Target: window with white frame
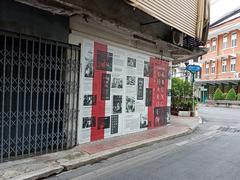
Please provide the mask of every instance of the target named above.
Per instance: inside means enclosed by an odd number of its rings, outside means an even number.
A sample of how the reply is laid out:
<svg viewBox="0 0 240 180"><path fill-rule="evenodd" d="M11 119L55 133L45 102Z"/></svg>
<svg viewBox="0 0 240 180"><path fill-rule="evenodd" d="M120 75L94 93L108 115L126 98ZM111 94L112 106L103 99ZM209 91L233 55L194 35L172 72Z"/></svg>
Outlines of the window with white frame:
<svg viewBox="0 0 240 180"><path fill-rule="evenodd" d="M236 71L236 59L237 58L233 57L231 59L231 71Z"/></svg>
<svg viewBox="0 0 240 180"><path fill-rule="evenodd" d="M237 34L235 31L233 34L232 32L231 39L231 45L232 47L236 47L237 45Z"/></svg>
<svg viewBox="0 0 240 180"><path fill-rule="evenodd" d="M226 48L227 48L227 44L228 38L226 33L223 37L223 45L222 43L223 49Z"/></svg>
<svg viewBox="0 0 240 180"><path fill-rule="evenodd" d="M216 62L212 61L211 66L211 73L214 74L215 72L215 63Z"/></svg>
<svg viewBox="0 0 240 180"><path fill-rule="evenodd" d="M226 59L223 59L222 62L222 72L226 72L227 70L227 63Z"/></svg>
<svg viewBox="0 0 240 180"><path fill-rule="evenodd" d="M209 63L206 63L206 74L209 74Z"/></svg>
<svg viewBox="0 0 240 180"><path fill-rule="evenodd" d="M212 49L210 50L215 51L216 51L216 40L215 38L212 42Z"/></svg>

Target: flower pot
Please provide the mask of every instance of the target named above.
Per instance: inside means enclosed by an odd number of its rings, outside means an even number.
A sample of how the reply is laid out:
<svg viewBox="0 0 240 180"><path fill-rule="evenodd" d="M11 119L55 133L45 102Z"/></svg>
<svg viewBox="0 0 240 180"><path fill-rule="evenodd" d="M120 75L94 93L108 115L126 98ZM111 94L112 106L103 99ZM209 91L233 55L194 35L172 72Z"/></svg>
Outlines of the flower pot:
<svg viewBox="0 0 240 180"><path fill-rule="evenodd" d="M178 116L185 117L190 117L191 115L191 111L179 111L178 114Z"/></svg>

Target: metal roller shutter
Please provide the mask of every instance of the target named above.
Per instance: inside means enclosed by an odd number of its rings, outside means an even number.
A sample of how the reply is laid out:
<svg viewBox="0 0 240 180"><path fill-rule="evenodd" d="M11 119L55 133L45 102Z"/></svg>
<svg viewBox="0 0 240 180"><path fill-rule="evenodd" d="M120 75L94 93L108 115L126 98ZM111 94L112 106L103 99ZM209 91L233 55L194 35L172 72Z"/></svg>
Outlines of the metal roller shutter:
<svg viewBox="0 0 240 180"><path fill-rule="evenodd" d="M196 0L170 0L172 1L166 0L129 0L129 1L131 5L140 9L148 14L165 23L183 32L192 37L196 37L197 22L198 14L198 1Z"/></svg>

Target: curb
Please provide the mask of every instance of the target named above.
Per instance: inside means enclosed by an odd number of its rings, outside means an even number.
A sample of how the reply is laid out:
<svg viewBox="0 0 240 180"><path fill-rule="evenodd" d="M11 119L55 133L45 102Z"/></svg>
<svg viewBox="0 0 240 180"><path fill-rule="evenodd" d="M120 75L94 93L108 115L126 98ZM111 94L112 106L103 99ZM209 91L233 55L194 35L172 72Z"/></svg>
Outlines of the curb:
<svg viewBox="0 0 240 180"><path fill-rule="evenodd" d="M187 130L178 134L177 134L170 136L158 138L152 138L152 139L147 141L147 142L142 141L137 143L133 143L129 145L124 146L120 148L116 148L115 150L106 151L102 153L97 154L85 159L85 160L82 159L78 161L79 160L75 160L62 164L63 168L64 166L64 171L68 171L74 169L90 164L91 164L105 160L114 156L119 155L123 153L131 151L144 147L149 146L162 141L169 140L186 135L193 133L198 127L197 125L196 127L192 128L190 128Z"/></svg>
<svg viewBox="0 0 240 180"><path fill-rule="evenodd" d="M159 142L173 139L179 137L187 135L193 133L198 128L198 124L197 126L188 129L178 134L171 135L166 137L157 138L153 138L144 142L144 141L139 142L126 145L120 148L117 148L113 150L107 151L93 155L90 157L83 159L75 160L71 161L61 164L64 168L64 171L66 171L78 168L86 165L91 164L102 161L114 156L119 155L123 153L135 150L139 148L149 146Z"/></svg>
<svg viewBox="0 0 240 180"><path fill-rule="evenodd" d="M45 178L51 176L55 174L59 174L59 173L63 172L64 168L61 166L56 166L52 167L47 167L43 169L40 169L40 170L27 173L14 178L11 178L11 180L33 180Z"/></svg>
<svg viewBox="0 0 240 180"><path fill-rule="evenodd" d="M135 150L139 148L140 148L152 145L159 142L173 139L179 137L187 135L192 133L198 128L199 124L195 126L187 129L177 134L170 135L164 137L164 136L153 138L146 140L129 144L109 150L99 153L94 154L84 158L75 159L70 161L61 163L58 165L53 167L49 167L36 171L31 172L17 177L18 178L13 178L13 180L20 180L39 179L44 178L58 174L63 173L61 172L67 171L81 167L86 165L91 164L105 160L114 156L119 155L123 153Z"/></svg>

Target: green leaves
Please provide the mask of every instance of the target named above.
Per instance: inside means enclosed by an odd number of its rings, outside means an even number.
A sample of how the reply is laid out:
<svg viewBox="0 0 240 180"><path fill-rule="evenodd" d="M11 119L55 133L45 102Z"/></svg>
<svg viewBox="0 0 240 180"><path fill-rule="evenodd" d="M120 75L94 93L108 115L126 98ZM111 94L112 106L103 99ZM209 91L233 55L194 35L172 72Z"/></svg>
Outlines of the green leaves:
<svg viewBox="0 0 240 180"><path fill-rule="evenodd" d="M214 94L213 99L216 100L224 100L224 95L220 88L217 88Z"/></svg>
<svg viewBox="0 0 240 180"><path fill-rule="evenodd" d="M218 100L224 100L224 96L222 90L219 88L217 88L213 96L213 100L217 101Z"/></svg>
<svg viewBox="0 0 240 180"><path fill-rule="evenodd" d="M237 95L234 89L232 88L227 92L229 93L223 93L220 88L217 88L214 94L213 99L216 100L227 100L231 101L240 100L240 94Z"/></svg>
<svg viewBox="0 0 240 180"><path fill-rule="evenodd" d="M232 101L236 100L236 93L234 89L232 87L227 94L226 99L227 100L231 100Z"/></svg>
<svg viewBox="0 0 240 180"><path fill-rule="evenodd" d="M237 95L237 100L240 101L240 93L238 94Z"/></svg>
<svg viewBox="0 0 240 180"><path fill-rule="evenodd" d="M187 81L185 81L179 78L173 78L172 81L172 108L177 111L181 110L185 110L186 111L191 110L192 104L192 88L191 84Z"/></svg>

